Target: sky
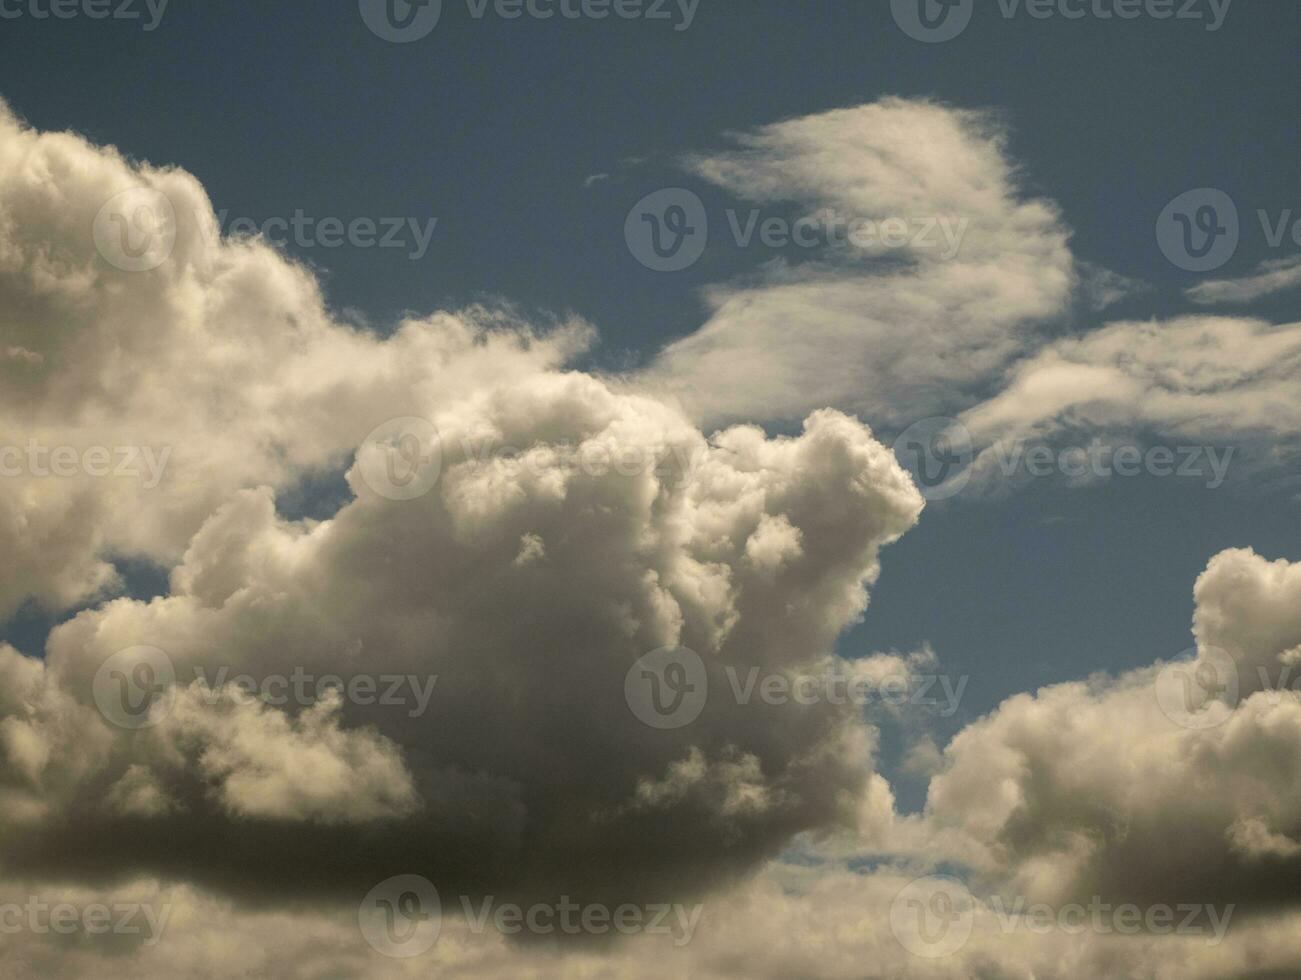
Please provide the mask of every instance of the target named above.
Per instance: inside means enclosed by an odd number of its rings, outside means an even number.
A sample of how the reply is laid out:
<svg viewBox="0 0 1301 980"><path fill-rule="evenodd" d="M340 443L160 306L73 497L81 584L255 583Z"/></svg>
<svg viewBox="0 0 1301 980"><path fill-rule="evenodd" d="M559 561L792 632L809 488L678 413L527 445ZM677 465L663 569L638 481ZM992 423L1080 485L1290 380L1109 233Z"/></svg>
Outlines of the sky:
<svg viewBox="0 0 1301 980"><path fill-rule="evenodd" d="M948 10L934 0L629 4L630 17L456 0L400 9L427 27L399 38L385 3L236 5L111 0L101 20L80 1L49 17L48 0L0 0L0 428L20 467L0 482L0 542L13 558L0 598L0 814L0 866L12 894L149 895L180 910L171 960L133 949L122 969L199 976L400 976L432 961L470 976L526 966L554 976L641 968L649 936L615 946L477 936L447 908L491 893L526 905L569 889L595 903L704 901L708 934L674 948L695 976L759 975L734 944L762 921L775 924L774 975L861 976L862 955L883 956L880 976L1081 976L1126 955L1134 976L1283 976L1301 961L1295 941L1246 957L1271 916L1292 916L1301 832L1293 759L1297 701L1262 682L1301 651L1301 324L1301 205L1296 182L1299 9L1255 0L958 2L931 34L912 18ZM657 741L622 704L580 697L657 647L697 649L715 693L730 667L904 677L955 697L943 705L725 704ZM1047 902L1193 902L1238 909L1240 930L1211 949L1154 931L1124 954L1102 930L1009 938L987 901L974 900L975 938L939 957L918 956L891 916L911 879L930 901L993 894ZM102 715L100 665L142 648L163 650L166 669L393 671L406 681L436 674L431 715L319 699L278 711L180 686L144 732ZM367 934L365 888L409 873L443 892L443 938L407 960ZM1228 662L1238 673L1228 712L1205 729L1160 700L1173 674ZM138 479L43 475L17 447L141 448ZM94 944L63 952L30 929L8 963L15 971L106 969ZM593 473L564 453L588 442L657 456L651 471ZM118 235L163 201L173 226L141 256ZM286 916L302 941L273 952L251 908ZM413 496L374 455L385 448L426 468ZM801 960L797 940L830 935L841 955ZM123 843L140 826L168 843L134 858ZM90 797L109 800L103 818L77 810ZM208 858L222 846L239 849L228 870ZM1117 447L1144 461L1120 476ZM1092 451L1104 472L1074 469Z"/></svg>

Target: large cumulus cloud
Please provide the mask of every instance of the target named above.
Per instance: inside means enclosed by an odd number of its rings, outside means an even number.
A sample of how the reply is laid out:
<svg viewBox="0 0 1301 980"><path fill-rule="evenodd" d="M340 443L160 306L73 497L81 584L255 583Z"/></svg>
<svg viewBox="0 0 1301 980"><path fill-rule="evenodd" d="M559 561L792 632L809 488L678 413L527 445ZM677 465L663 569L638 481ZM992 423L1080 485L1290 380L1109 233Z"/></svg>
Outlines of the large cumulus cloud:
<svg viewBox="0 0 1301 980"><path fill-rule="evenodd" d="M506 315L484 311L403 324L385 343L332 317L324 307L316 277L258 240L221 238L208 196L195 178L182 170L133 163L113 148L98 147L73 134L41 133L26 127L0 101L0 432L0 446L20 451L0 458L0 547L10 571L0 582L0 619L30 599L56 611L110 592L120 584L113 559L131 555L170 565L178 560L195 531L234 490L262 485L286 489L310 473L343 465L370 428L386 419L473 389L485 375L500 379L561 361L586 343L591 329L579 323L525 343ZM135 272L93 235L98 216L120 207L117 195L134 190L148 203L171 211L175 241L158 267ZM91 476L81 469L50 479L50 451L106 449L115 472L125 450L135 452L137 476ZM156 464L151 471L142 461L146 449ZM505 329L489 334L480 329L489 323ZM29 443L39 451L32 466Z"/></svg>
<svg viewBox="0 0 1301 980"><path fill-rule="evenodd" d="M52 632L43 662L2 651L0 664L13 681L3 703L0 854L11 872L115 878L143 873L200 883L248 898L348 895L388 874L421 873L456 893L558 892L648 898L704 890L775 853L797 832L854 824L871 769L872 733L848 707L743 705L716 695L693 725L667 732L644 725L625 702L624 675L643 653L680 644L698 652L717 691L724 666L794 669L825 657L837 634L862 614L880 550L917 520L922 500L891 456L860 423L836 412L815 412L795 439L740 426L705 438L677 409L561 365L587 338L581 324L540 334L480 310L406 323L387 341L330 319L311 276L259 242L218 239L203 189L185 172L139 166L73 136L36 134L4 115L0 143L14 165L0 190L5 212L5 344L15 351L0 411L49 443L175 446L167 477L154 489L84 476L53 487L34 473L0 487L23 547L5 600L69 604L112 586L114 554L140 554L171 566L171 591L150 602L119 599L87 609ZM421 713L324 694L307 704L271 705L208 689L216 677L245 674L258 678L292 674L436 678L436 695ZM176 211L177 243L155 270L127 272L97 253L89 232L104 201L133 185L163 193ZM95 680L120 650L160 650L175 678L148 728L120 728L96 709ZM410 500L377 491L365 468L386 448L362 439L386 418L423 417L439 464L429 491ZM351 500L327 521L288 521L277 511L277 494L306 475L349 463Z"/></svg>

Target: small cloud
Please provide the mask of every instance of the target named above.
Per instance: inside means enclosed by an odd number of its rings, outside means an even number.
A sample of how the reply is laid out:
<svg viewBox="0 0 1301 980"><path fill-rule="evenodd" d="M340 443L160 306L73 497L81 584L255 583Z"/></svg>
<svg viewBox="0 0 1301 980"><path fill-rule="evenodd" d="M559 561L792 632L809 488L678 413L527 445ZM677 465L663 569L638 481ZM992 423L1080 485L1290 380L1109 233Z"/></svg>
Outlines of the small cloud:
<svg viewBox="0 0 1301 980"><path fill-rule="evenodd" d="M611 175L608 173L596 173L585 178L583 185L585 189L590 188L596 184L610 179Z"/></svg>
<svg viewBox="0 0 1301 980"><path fill-rule="evenodd" d="M1248 303L1269 295L1296 287L1301 284L1301 256L1291 256L1287 258L1264 262L1249 276L1236 279L1211 280L1187 289L1184 294L1193 302L1203 305Z"/></svg>
<svg viewBox="0 0 1301 980"><path fill-rule="evenodd" d="M1082 296L1088 308L1095 312L1103 310L1122 300L1144 293L1150 289L1150 285L1142 280L1127 277L1092 263L1080 262L1081 282L1080 287Z"/></svg>

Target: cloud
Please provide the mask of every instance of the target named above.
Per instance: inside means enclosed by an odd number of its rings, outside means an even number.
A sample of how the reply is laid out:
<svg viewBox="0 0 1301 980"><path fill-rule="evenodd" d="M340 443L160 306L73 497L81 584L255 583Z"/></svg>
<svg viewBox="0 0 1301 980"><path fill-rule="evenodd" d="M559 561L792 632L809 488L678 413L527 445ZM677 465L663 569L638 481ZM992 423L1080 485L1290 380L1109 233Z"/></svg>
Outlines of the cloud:
<svg viewBox="0 0 1301 980"><path fill-rule="evenodd" d="M941 846L949 846L980 873L1026 895L1057 902L1090 895L1131 902L1179 901L1235 904L1244 917L1294 909L1301 802L1292 773L1301 747L1301 699L1289 682L1289 667L1301 642L1301 564L1268 561L1248 550L1224 552L1211 561L1196 586L1198 657L1193 663L1169 668L1161 663L1114 678L1096 677L1012 697L991 714L959 733L944 751L944 770L930 783L926 819ZM1215 685L1201 681L1208 668Z"/></svg>
<svg viewBox="0 0 1301 980"><path fill-rule="evenodd" d="M1239 698L1216 727L1181 727L1154 695L1165 665L1016 696L941 747L909 719L908 770L932 778L925 814L899 815L889 783L873 770L877 731L855 704L730 699L727 671L815 672L829 665L862 680L934 668L931 650L844 663L829 654L839 633L864 616L883 550L917 523L923 498L870 428L822 401L892 416L977 401L980 387L1006 377L1007 388L963 416L980 438L1088 424L1293 439L1298 328L1223 317L1115 324L1080 339L1032 342L1033 325L1067 305L1078 280L1055 209L1022 196L990 116L891 100L767 127L691 164L700 175L753 201L906 216L949 211L969 221L969 238L951 261L908 246L896 257L825 254L804 267L770 268L760 285L717 291L715 319L639 379L600 378L567 367L593 336L579 321L535 329L507 311L478 308L406 320L384 338L331 317L312 275L257 240L220 239L204 190L185 172L139 164L69 134L38 134L0 113L0 420L23 437L22 473L0 479L0 543L9 559L0 618L31 600L78 613L52 630L41 660L0 644L0 904L31 898L165 903L169 938L146 952L142 937L6 933L0 963L10 975L374 977L427 976L432 962L456 976L638 974L864 976L1244 975L1297 963L1294 896L1301 823L1293 770L1301 740L1301 700L1266 683L1301 664L1301 566L1236 550L1216 556L1196 585L1197 669L1223 650L1237 665ZM358 938L356 906L378 881L395 874L424 874L453 900L708 903L696 940L667 952L649 937L553 949L477 935L455 914L431 959L381 959ZM1213 951L1201 939L1009 935L997 925L985 894L1167 901L1187 899L1241 904L1246 922ZM899 889L944 861L982 890L971 941L943 963L921 965L889 932ZM104 205L133 187L163 195L175 215L175 245L157 268L129 273L96 247L92 230ZM698 652L707 696L696 719L675 729L646 724L626 698L629 672L647 652L684 646ZM157 482L34 472L27 440L44 447L156 449ZM343 471L348 499L321 519L290 519L277 505L305 480ZM144 557L168 569L168 591L149 601L114 597L120 556ZM153 713L124 724L103 706L103 680L150 690ZM287 704L237 693L240 675L261 686L299 676L337 681ZM704 433L695 418L728 419L765 403L764 419L803 418L798 435L777 437L746 423ZM394 704L334 692L360 677L389 678L424 696ZM410 449L427 486L386 470Z"/></svg>
<svg viewBox="0 0 1301 980"><path fill-rule="evenodd" d="M1235 449L1235 464L1280 468L1296 451L1301 432L1301 412L1291 390L1301 367L1301 324L1273 325L1257 319L1198 316L1162 321L1113 323L1087 334L1050 343L1008 369L1003 390L959 416L980 452L973 471L986 479L975 488L997 486L996 462L1012 441L1033 438L1056 444L1075 438L1074 445L1085 446L1095 438L1146 435Z"/></svg>
<svg viewBox="0 0 1301 980"><path fill-rule="evenodd" d="M207 197L189 174L135 164L73 136L32 133L7 114L0 123L0 150L14 162L2 184L4 342L36 355L9 361L0 407L15 430L52 444L173 446L167 472L154 488L82 474L63 484L30 472L0 485L18 550L4 609L31 597L64 607L114 588L113 556L142 555L170 568L170 592L150 602L118 599L89 607L51 632L42 662L4 650L0 665L14 683L0 715L2 859L10 873L81 877L160 875L252 899L351 894L381 871L423 873L468 895L562 888L589 894L696 893L755 867L801 831L852 824L871 770L873 733L850 706L732 706L718 697L691 727L666 733L643 724L625 702L624 676L643 653L682 644L699 652L719 690L724 666L791 668L817 661L865 608L880 549L915 523L923 501L891 456L861 423L835 411L813 412L799 437L775 439L744 425L705 437L673 406L563 366L591 337L582 323L539 334L505 314L476 309L405 322L386 339L331 320L311 275L258 241L213 238ZM156 269L127 272L97 250L88 231L103 204L133 186L161 192L176 215L176 245ZM318 692L307 703L251 704L209 687L215 677L284 678L298 673L343 679L365 674L428 682L437 698L402 710ZM410 500L382 484L388 441L362 442L383 421L425 419L424 452L437 452L436 480ZM156 724L115 726L96 708L99 679L121 684L166 660ZM345 468L353 498L328 520L286 520L276 509L277 494L334 467Z"/></svg>
<svg viewBox="0 0 1301 980"><path fill-rule="evenodd" d="M1301 255L1263 262L1252 275L1235 279L1210 280L1185 290L1185 295L1192 301L1201 305L1244 304L1301 285Z"/></svg>
<svg viewBox="0 0 1301 980"><path fill-rule="evenodd" d="M1016 170L1005 154L1006 134L994 115L921 101L895 99L793 119L732 137L736 148L687 158L687 169L739 198L768 208L844 222L902 220L910 229L901 248L840 244L799 265L774 260L752 281L716 285L707 292L712 315L699 331L668 346L644 376L645 382L676 394L692 414L708 421L741 419L794 420L828 403L882 423L952 411L1031 342L1036 324L1063 312L1078 281L1065 227L1052 203L1022 195ZM944 226L959 237L954 248L942 247Z"/></svg>
<svg viewBox="0 0 1301 980"><path fill-rule="evenodd" d="M263 485L286 490L308 475L344 466L369 429L396 415L472 389L489 372L519 373L562 362L588 342L591 328L577 322L544 338L507 315L480 310L404 322L387 340L339 322L326 313L316 278L258 239L221 239L209 200L196 179L182 170L132 163L113 148L97 147L72 134L39 133L26 127L0 101L0 428L11 434L0 446L0 545L11 571L0 584L0 621L29 599L57 611L112 593L121 586L113 561L126 556L173 565L203 522L235 490ZM127 271L113 241L97 243L91 229L132 189L139 196L119 218L139 218L138 208L173 212L171 255L150 271ZM65 473L52 470L55 451L72 455Z"/></svg>

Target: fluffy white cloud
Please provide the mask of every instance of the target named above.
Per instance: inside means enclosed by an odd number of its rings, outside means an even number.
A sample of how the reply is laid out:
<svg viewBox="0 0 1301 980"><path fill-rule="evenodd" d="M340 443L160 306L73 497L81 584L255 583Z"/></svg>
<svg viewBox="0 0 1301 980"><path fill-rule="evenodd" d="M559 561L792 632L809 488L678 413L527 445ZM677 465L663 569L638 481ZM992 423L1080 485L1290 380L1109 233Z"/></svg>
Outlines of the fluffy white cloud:
<svg viewBox="0 0 1301 980"><path fill-rule="evenodd" d="M945 751L944 770L931 782L926 813L938 843L983 873L1028 895L1056 902L1087 894L1137 902L1169 901L1174 881L1181 901L1235 903L1243 914L1265 914L1293 902L1301 826L1301 786L1296 777L1296 760L1301 754L1301 698L1289 681L1301 642L1301 564L1270 562L1247 550L1217 555L1196 584L1198 660L1182 666L1157 665L1115 678L1099 677L1016 696L957 735Z"/></svg>
<svg viewBox="0 0 1301 980"><path fill-rule="evenodd" d="M72 134L39 133L26 127L0 101L0 432L0 546L10 572L0 584L0 619L30 597L58 610L112 589L119 583L112 558L137 555L174 564L203 520L236 489L264 485L287 488L310 473L343 464L369 430L389 418L463 395L488 375L499 380L560 362L584 345L591 329L578 323L543 340L499 314L480 311L404 323L387 341L333 319L324 308L316 278L258 240L222 239L204 188L184 170L133 164L112 148L97 147ZM133 189L174 214L175 241L167 260L149 271L125 271L95 245L96 216L122 192ZM59 473L53 452L74 453Z"/></svg>

